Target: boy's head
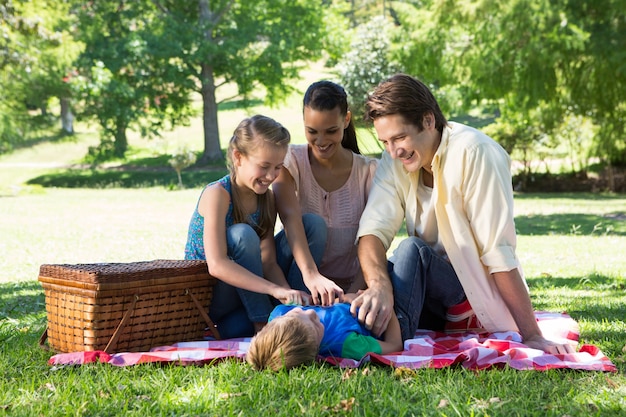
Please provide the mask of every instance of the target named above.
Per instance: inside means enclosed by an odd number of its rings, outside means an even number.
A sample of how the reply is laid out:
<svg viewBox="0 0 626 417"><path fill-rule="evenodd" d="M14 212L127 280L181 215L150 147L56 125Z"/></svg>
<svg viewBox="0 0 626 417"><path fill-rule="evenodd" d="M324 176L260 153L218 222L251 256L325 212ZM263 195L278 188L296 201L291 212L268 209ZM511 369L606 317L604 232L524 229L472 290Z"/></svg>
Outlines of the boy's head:
<svg viewBox="0 0 626 417"><path fill-rule="evenodd" d="M246 357L247 361L257 370L268 369L275 371L282 369L290 369L304 363L313 362L317 356L320 344L324 334L324 327L316 313L310 309L295 308L286 314L271 321L252 339Z"/></svg>

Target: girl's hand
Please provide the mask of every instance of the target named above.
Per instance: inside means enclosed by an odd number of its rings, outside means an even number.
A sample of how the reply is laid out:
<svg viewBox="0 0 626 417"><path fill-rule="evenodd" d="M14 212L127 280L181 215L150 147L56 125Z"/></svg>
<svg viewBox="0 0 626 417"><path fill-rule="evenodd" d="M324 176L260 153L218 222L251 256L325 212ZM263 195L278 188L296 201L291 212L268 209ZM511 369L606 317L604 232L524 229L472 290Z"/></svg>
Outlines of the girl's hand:
<svg viewBox="0 0 626 417"><path fill-rule="evenodd" d="M312 302L315 304L319 304L324 306L328 306L334 304L336 299L342 299L344 292L339 286L329 279L318 273L303 278L305 284L311 293Z"/></svg>
<svg viewBox="0 0 626 417"><path fill-rule="evenodd" d="M303 305L307 305L311 304L310 295L303 291L284 288L280 287L271 295L278 300L283 304Z"/></svg>

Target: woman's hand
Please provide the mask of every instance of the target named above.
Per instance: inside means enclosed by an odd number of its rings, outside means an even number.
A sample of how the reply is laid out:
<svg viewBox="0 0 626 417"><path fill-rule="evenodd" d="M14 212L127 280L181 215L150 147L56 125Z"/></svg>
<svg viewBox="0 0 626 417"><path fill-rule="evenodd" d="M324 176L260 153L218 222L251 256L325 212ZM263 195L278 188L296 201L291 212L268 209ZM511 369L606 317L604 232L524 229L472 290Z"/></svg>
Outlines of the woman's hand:
<svg viewBox="0 0 626 417"><path fill-rule="evenodd" d="M312 303L327 306L334 304L337 298L342 299L344 292L336 283L317 272L317 273L309 275L305 277L303 276L304 283L311 293Z"/></svg>

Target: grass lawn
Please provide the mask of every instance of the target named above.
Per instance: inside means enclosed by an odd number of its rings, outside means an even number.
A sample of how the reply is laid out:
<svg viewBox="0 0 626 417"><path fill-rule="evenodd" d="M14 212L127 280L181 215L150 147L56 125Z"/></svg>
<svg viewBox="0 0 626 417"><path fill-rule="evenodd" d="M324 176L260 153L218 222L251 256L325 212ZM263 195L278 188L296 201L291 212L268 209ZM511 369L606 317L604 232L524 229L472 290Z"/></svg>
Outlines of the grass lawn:
<svg viewBox="0 0 626 417"><path fill-rule="evenodd" d="M186 189L174 190L175 174L166 169L148 174L122 169L115 174L85 170L68 171L63 165L79 162L89 144L97 143L97 137L87 131L75 142L43 143L0 158L0 360L0 415L31 416L224 416L228 415L393 416L427 415L438 416L617 416L626 414L626 224L626 195L598 194L516 194L516 223L518 230L518 252L525 271L536 310L566 311L581 325L581 342L598 346L620 370L611 374L565 370L538 372L504 369L475 372L458 367L436 370L401 371L374 365L347 372L327 365L315 365L277 374L253 372L245 363L229 360L207 366L163 366L151 364L122 368L99 364L76 367L53 368L45 363L53 353L39 348L37 341L46 325L45 300L37 277L40 264L48 263L123 262L158 259L182 259L188 221L203 184L224 173L219 169L185 172ZM158 142L133 141L138 158L159 155ZM170 134L179 143L198 134L194 126ZM224 127L240 118L242 109L224 112Z"/></svg>
<svg viewBox="0 0 626 417"><path fill-rule="evenodd" d="M508 369L475 372L457 368L438 370L425 369L404 373L373 365L350 373L322 364L275 375L254 372L245 364L230 360L210 366L196 367L145 365L123 368L101 365L54 369L45 363L52 353L41 349L36 341L46 325L45 302L37 277L41 263L113 262L182 257L188 219L200 189L171 191L162 186L145 189L47 189L0 198L0 232L3 257L0 266L0 414L13 415L103 416L110 415L384 415L538 415L622 415L626 410L625 346L626 342L626 286L625 271L626 224L621 217L626 213L626 196L600 195L516 195L519 250L537 310L566 311L580 323L582 343L596 344L619 368L618 374L572 371L527 372Z"/></svg>

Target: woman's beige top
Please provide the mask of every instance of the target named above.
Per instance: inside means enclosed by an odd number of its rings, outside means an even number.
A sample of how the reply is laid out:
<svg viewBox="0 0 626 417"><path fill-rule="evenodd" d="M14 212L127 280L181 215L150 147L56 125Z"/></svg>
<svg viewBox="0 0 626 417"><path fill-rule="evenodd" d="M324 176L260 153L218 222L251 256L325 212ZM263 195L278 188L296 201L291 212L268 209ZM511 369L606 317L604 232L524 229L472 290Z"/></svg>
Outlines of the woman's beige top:
<svg viewBox="0 0 626 417"><path fill-rule="evenodd" d="M346 290L356 275L361 273L357 256L357 249L355 241L361 215L365 207L377 163L376 159L353 153L352 169L348 181L335 191L327 192L318 184L313 175L308 155L308 145L291 145L285 161L285 166L293 177L302 213L312 213L320 215L326 222L328 229L328 237L325 253L319 269L320 273L334 281Z"/></svg>

